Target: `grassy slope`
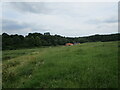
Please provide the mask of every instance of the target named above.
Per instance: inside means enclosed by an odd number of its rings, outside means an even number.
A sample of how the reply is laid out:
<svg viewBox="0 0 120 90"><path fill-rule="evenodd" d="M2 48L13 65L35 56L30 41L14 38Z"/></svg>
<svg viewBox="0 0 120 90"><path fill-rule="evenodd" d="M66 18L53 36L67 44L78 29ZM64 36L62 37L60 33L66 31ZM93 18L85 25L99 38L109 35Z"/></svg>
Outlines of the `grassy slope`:
<svg viewBox="0 0 120 90"><path fill-rule="evenodd" d="M118 64L118 42L97 42L93 43L87 43L79 45L71 46L66 47L66 46L55 47L47 48L39 48L31 49L19 50L3 51L3 87L7 88L10 87L21 88L25 88L29 87L29 88L33 87L35 88L39 87L48 88L55 88L59 87L68 88L108 88L114 88L118 86L117 84Z"/></svg>

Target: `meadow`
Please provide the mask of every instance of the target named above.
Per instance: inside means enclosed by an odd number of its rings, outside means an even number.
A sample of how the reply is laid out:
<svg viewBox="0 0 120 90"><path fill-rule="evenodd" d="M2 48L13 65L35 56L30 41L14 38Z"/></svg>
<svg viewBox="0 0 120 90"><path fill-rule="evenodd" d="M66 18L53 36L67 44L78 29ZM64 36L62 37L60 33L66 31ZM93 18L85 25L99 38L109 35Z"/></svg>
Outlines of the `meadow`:
<svg viewBox="0 0 120 90"><path fill-rule="evenodd" d="M3 75L2 80L2 87L5 88L117 88L118 86L118 50L119 46L118 45L118 41L113 41L115 42L98 42L84 43L79 45L69 46L44 47L30 49L10 50L6 50L2 52L2 70Z"/></svg>

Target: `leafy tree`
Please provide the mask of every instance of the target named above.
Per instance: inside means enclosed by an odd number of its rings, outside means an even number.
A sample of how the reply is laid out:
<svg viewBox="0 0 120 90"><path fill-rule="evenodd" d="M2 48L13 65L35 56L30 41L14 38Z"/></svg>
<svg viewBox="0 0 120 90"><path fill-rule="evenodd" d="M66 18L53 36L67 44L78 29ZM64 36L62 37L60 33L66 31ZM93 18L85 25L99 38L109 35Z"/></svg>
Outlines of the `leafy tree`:
<svg viewBox="0 0 120 90"><path fill-rule="evenodd" d="M74 37L76 38L65 37L58 35L50 35L50 33L44 33L44 35L40 33L29 33L27 36L23 37L25 36L14 34L16 35L8 35L7 33L3 33L1 37L2 37L2 49L5 50L11 49L26 48L36 47L45 46L50 46L65 45L67 43L79 43L92 42L103 41L101 42L108 41L116 41L120 40L120 33L107 35L100 35L98 34L90 36L84 37Z"/></svg>

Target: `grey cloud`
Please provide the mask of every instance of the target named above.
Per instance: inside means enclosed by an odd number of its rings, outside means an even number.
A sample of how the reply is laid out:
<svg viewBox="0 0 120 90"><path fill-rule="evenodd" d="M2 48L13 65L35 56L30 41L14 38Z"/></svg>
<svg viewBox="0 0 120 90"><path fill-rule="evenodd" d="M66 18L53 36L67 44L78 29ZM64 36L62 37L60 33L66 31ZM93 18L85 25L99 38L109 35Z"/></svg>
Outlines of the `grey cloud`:
<svg viewBox="0 0 120 90"><path fill-rule="evenodd" d="M72 16L72 17L75 16L79 17L79 15L81 16L85 16L80 14L77 16L78 12L74 12L74 9L76 8L69 9L73 6L72 5L71 3L65 3L61 2L59 3L53 2L55 3L45 2L11 2L10 5L15 9L18 11L21 11L25 13L25 12L32 13L42 14L40 13L45 14L64 14Z"/></svg>
<svg viewBox="0 0 120 90"><path fill-rule="evenodd" d="M23 29L29 27L29 25L24 23L18 23L18 22L13 20L3 19L2 22L2 29L5 30L18 30Z"/></svg>
<svg viewBox="0 0 120 90"><path fill-rule="evenodd" d="M107 7L108 3L104 4L103 5L107 5L102 9L101 10L102 4L99 5L94 8L91 4L90 7L88 3L85 8L84 5L77 3L79 4L67 3L69 4L63 3L52 3L54 2L48 4L46 1L45 3L39 2L11 2L10 4L4 5L4 18L11 19L9 20L4 20L3 23L3 29L6 29L6 33L7 32L13 33L13 31L19 33L37 32L42 32L49 31L54 34L54 33L58 33L69 36L70 35L72 36L74 31L81 34L81 35L86 34L97 32L103 32L103 34L106 30L106 28L104 29L105 28L98 29L97 27L98 25L96 24L100 24L103 28L103 25L106 25L106 23L113 23L117 22L117 19L114 19L117 17L111 18L107 18L117 13L115 12L114 14L115 9L114 9ZM115 30L116 25L112 28L108 26L104 26L110 28L111 32L113 32L112 29ZM73 30L73 32L70 33L69 27L70 28L72 28L71 31ZM23 22L21 23L17 22L19 21ZM18 17L13 17L16 15ZM73 35L77 35L76 33ZM103 18L101 18L102 16ZM97 17L98 19L96 19ZM100 17L101 19L99 19ZM88 31L87 29L88 27ZM82 7L79 7L80 6ZM92 24L94 25L91 25ZM100 30L102 31L99 31ZM71 34L68 34L69 33Z"/></svg>
<svg viewBox="0 0 120 90"><path fill-rule="evenodd" d="M36 13L45 13L49 12L50 9L46 7L45 8L45 3L43 2L38 3L40 2L36 3L38 2L28 2L30 3L26 2L12 2L10 3L13 7L14 8L18 10L23 12Z"/></svg>
<svg viewBox="0 0 120 90"><path fill-rule="evenodd" d="M18 21L7 19L3 19L2 22L2 29L3 31L12 32L20 32L22 30L23 32L23 29L26 29L26 31L28 27L31 31L32 32L43 32L44 34L44 32L49 30L50 29L46 29L44 25L44 27L41 25L35 25L32 23L23 23L25 22L19 23Z"/></svg>
<svg viewBox="0 0 120 90"><path fill-rule="evenodd" d="M118 22L117 18L110 18L108 19L97 20L97 19L87 21L87 23L91 24L95 24L106 23L117 23Z"/></svg>
<svg viewBox="0 0 120 90"><path fill-rule="evenodd" d="M109 23L117 23L118 22L117 18L111 18L106 20L102 21L104 22Z"/></svg>

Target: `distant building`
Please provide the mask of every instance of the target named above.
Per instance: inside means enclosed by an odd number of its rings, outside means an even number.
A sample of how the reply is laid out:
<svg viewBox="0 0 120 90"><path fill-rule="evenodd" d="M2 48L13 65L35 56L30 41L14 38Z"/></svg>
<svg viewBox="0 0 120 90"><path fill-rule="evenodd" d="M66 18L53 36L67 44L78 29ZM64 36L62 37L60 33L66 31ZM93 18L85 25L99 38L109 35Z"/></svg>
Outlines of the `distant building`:
<svg viewBox="0 0 120 90"><path fill-rule="evenodd" d="M68 46L72 46L74 44L72 43L67 43L64 45Z"/></svg>

